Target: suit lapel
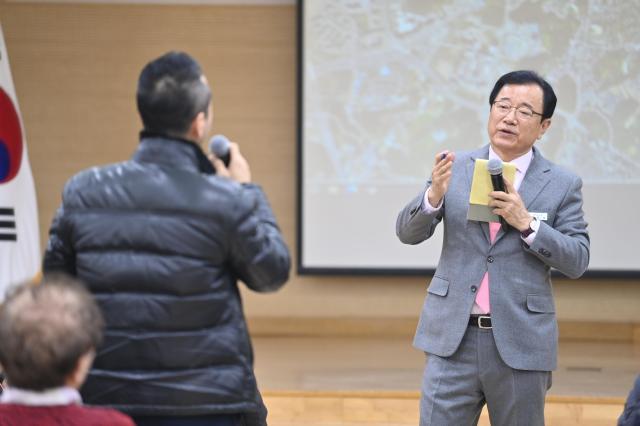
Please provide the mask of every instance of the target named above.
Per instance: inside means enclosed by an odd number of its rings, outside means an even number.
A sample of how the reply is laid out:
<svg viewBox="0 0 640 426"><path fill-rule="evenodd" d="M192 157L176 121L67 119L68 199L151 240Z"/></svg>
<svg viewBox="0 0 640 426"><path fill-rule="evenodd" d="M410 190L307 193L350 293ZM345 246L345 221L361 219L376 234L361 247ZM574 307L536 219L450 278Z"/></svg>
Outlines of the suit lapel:
<svg viewBox="0 0 640 426"><path fill-rule="evenodd" d="M534 155L530 165L518 191L527 210L539 193L547 186L550 181L550 164L541 154L539 150L534 148Z"/></svg>

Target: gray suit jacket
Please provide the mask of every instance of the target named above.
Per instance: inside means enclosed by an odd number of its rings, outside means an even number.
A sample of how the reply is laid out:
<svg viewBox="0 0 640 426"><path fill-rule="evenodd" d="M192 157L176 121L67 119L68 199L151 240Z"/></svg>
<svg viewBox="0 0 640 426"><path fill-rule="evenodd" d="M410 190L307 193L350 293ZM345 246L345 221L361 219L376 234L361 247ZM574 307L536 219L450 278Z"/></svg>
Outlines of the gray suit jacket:
<svg viewBox="0 0 640 426"><path fill-rule="evenodd" d="M548 161L534 148L533 159L519 189L520 196L529 212L547 213L547 220L541 222L533 244L528 247L514 228L506 232L500 230L492 246L487 223L466 220L475 158L488 158L489 145L470 153L457 153L450 184L441 209L430 215L422 212L421 205L426 188L399 213L395 232L404 244L418 244L430 238L438 224L443 220L444 228L443 246L440 259L428 289L414 341L414 345L423 351L445 357L452 355L458 347L464 335L477 290L485 272L489 270L491 311L494 338L502 359L513 369L548 371L555 370L557 363L557 326L550 274L551 266L572 279L581 276L587 268L589 259L589 239L582 209L581 179L574 174Z"/></svg>

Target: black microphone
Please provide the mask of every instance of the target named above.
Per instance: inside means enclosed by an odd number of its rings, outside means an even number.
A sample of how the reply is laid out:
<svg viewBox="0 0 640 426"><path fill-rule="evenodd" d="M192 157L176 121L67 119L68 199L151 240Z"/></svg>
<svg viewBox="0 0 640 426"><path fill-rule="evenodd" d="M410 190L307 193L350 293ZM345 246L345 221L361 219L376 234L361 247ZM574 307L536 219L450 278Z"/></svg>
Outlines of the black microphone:
<svg viewBox="0 0 640 426"><path fill-rule="evenodd" d="M488 161L487 165L487 169L491 177L491 180L494 191L498 191L507 192L505 186L502 171L503 173L503 165L501 159L493 158ZM502 228L506 233L508 225L505 219L501 215L499 218Z"/></svg>
<svg viewBox="0 0 640 426"><path fill-rule="evenodd" d="M491 177L492 184L495 191L499 191L506 192L502 173L503 171L503 166L502 161L496 158L493 158L488 161L487 165L487 169Z"/></svg>
<svg viewBox="0 0 640 426"><path fill-rule="evenodd" d="M218 158L228 167L230 162L230 143L227 137L221 134L213 136L210 140L209 145L209 150Z"/></svg>

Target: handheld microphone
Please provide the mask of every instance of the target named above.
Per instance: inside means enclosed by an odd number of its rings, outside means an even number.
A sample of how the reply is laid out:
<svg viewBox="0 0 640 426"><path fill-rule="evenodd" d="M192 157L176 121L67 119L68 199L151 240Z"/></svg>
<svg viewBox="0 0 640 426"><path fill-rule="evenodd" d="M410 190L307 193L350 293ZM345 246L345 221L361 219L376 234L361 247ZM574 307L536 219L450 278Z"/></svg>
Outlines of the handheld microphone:
<svg viewBox="0 0 640 426"><path fill-rule="evenodd" d="M488 161L487 165L487 169L491 177L492 184L495 191L499 191L506 192L502 173L503 169L502 161L496 158L493 158Z"/></svg>
<svg viewBox="0 0 640 426"><path fill-rule="evenodd" d="M230 143L227 137L221 134L213 136L210 140L209 145L209 150L218 158L228 167L230 162Z"/></svg>
<svg viewBox="0 0 640 426"><path fill-rule="evenodd" d="M488 161L487 165L487 169L491 177L491 180L494 191L498 191L507 192L504 184L503 173L503 166L502 161L496 158L493 158ZM502 228L506 233L508 225L504 218L500 216L500 221Z"/></svg>

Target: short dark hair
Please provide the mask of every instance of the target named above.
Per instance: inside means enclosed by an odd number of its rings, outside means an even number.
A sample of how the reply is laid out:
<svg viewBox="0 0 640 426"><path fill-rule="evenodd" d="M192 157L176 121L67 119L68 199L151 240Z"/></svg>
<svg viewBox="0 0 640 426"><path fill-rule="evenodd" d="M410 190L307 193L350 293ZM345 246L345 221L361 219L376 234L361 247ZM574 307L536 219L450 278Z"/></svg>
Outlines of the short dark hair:
<svg viewBox="0 0 640 426"><path fill-rule="evenodd" d="M143 69L138 80L137 95L137 105L145 130L153 132L182 136L187 132L191 123L200 112L207 114L211 96L210 90L202 79L202 73L200 65L190 56L183 52L170 52L148 63Z"/></svg>
<svg viewBox="0 0 640 426"><path fill-rule="evenodd" d="M18 287L11 292L0 309L0 363L6 375L10 386L37 391L63 386L67 378L74 371L81 356L101 343L104 323L100 310L90 294L78 281L62 275L49 276L38 285L26 284Z"/></svg>
<svg viewBox="0 0 640 426"><path fill-rule="evenodd" d="M542 89L543 95L543 108L541 120L551 118L554 112L557 101L557 98L551 85L535 71L527 70L520 70L507 73L499 78L490 94L489 103L492 107L496 97L504 85L524 85L533 84L537 85Z"/></svg>

